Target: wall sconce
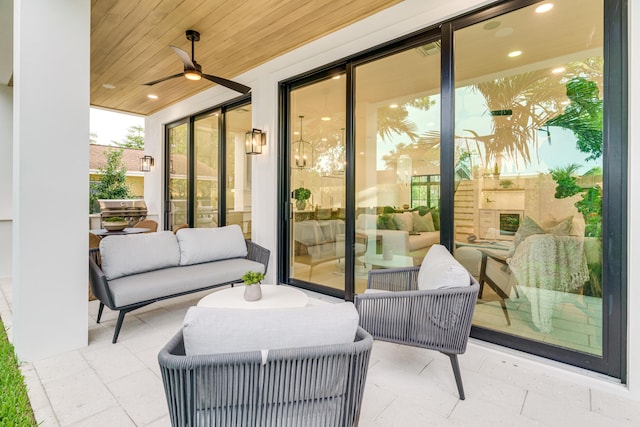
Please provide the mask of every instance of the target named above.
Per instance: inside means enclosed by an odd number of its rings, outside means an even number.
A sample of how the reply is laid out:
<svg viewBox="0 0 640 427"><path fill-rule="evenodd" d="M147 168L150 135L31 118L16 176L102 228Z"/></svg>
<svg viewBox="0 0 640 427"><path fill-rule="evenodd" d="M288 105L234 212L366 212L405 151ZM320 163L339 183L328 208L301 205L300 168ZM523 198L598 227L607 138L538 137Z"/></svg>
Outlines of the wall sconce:
<svg viewBox="0 0 640 427"><path fill-rule="evenodd" d="M151 155L146 155L140 158L140 171L143 172L150 172L152 166L154 166L154 159Z"/></svg>
<svg viewBox="0 0 640 427"><path fill-rule="evenodd" d="M259 129L253 129L245 133L245 142L246 154L251 155L258 154L262 154L262 146L266 144L266 132L263 132Z"/></svg>

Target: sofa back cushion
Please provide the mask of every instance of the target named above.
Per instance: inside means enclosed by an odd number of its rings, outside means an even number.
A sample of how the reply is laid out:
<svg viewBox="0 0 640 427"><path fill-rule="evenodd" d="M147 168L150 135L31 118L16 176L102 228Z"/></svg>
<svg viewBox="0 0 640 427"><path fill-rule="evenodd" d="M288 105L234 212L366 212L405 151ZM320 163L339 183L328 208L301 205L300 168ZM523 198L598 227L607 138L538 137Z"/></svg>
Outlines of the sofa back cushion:
<svg viewBox="0 0 640 427"><path fill-rule="evenodd" d="M193 228L183 229L176 234L179 246L180 254L180 265L189 265L225 259L246 257L248 253L245 240L239 225L235 224L216 228Z"/></svg>
<svg viewBox="0 0 640 427"><path fill-rule="evenodd" d="M352 302L298 308L280 309L230 309L195 307L190 307L184 319L183 334L186 355L216 354L340 344L353 342L360 318Z"/></svg>
<svg viewBox="0 0 640 427"><path fill-rule="evenodd" d="M102 269L107 279L110 280L125 276L159 269L178 266L180 259L180 251L176 237L172 231L159 232L130 235L109 236L102 239L99 246L102 263Z"/></svg>
<svg viewBox="0 0 640 427"><path fill-rule="evenodd" d="M471 277L469 273L449 252L444 246L437 244L431 247L424 258L418 274L418 286L419 290L437 289L469 286L471 283Z"/></svg>
<svg viewBox="0 0 640 427"><path fill-rule="evenodd" d="M378 216L374 214L360 214L357 218L356 225L356 229L364 230L371 229L376 229L377 225Z"/></svg>

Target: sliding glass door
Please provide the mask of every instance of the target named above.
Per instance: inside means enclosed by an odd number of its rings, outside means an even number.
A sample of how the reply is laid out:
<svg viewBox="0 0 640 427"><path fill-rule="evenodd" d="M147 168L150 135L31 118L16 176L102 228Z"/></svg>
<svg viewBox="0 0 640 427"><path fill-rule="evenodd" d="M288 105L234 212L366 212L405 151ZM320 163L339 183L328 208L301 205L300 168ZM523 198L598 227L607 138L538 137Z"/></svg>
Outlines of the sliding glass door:
<svg viewBox="0 0 640 427"><path fill-rule="evenodd" d="M455 109L456 161L466 173L458 175L454 214L456 257L482 282L483 288L475 313L474 324L495 331L599 356L603 354L602 211L605 184L603 180L603 85L604 71L603 48L603 0L565 0L541 5L537 4L463 28L455 32Z"/></svg>
<svg viewBox="0 0 640 427"><path fill-rule="evenodd" d="M232 104L220 106L167 126L166 131L167 163L166 214L166 229L173 229L184 224L196 228L208 228L231 224L237 224L241 227L246 238L251 237L251 157L245 154L244 134L251 129L251 104L245 99Z"/></svg>
<svg viewBox="0 0 640 427"><path fill-rule="evenodd" d="M482 285L471 333L473 337L625 379L626 263L626 55L624 41L625 2L616 0L559 0L552 2L504 1L332 64L323 69L281 83L282 127L284 155L281 179L282 251L289 257L279 264L279 280L347 298L364 291L369 270L418 266L431 245L442 243Z"/></svg>

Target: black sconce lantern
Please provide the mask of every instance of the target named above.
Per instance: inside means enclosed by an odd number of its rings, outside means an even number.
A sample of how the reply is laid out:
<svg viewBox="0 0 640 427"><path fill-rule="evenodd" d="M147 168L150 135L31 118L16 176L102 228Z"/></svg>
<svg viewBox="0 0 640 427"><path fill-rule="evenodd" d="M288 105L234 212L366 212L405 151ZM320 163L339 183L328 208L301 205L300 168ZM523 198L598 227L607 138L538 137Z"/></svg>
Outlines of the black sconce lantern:
<svg viewBox="0 0 640 427"><path fill-rule="evenodd" d="M246 154L250 155L261 154L262 152L262 146L266 144L266 133L254 128L250 131L246 132L245 137L245 142Z"/></svg>
<svg viewBox="0 0 640 427"><path fill-rule="evenodd" d="M146 155L140 158L140 171L143 172L150 172L152 166L154 166L154 159L151 155Z"/></svg>

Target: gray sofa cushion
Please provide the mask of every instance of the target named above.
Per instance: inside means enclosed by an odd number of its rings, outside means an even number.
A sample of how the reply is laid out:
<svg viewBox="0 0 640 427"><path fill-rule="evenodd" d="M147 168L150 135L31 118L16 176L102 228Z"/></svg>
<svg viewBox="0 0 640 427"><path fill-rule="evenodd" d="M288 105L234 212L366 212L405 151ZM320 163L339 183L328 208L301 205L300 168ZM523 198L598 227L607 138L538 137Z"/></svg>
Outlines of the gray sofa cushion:
<svg viewBox="0 0 640 427"><path fill-rule="evenodd" d="M300 308L278 309L228 309L192 307L188 311L184 321L183 335L186 355L216 354L340 344L353 342L359 321L358 313L351 302L330 304Z"/></svg>
<svg viewBox="0 0 640 427"><path fill-rule="evenodd" d="M176 234L180 250L180 266L189 265L232 258L246 257L247 253L246 243L241 228L236 224L217 228L189 228L180 230L180 232Z"/></svg>
<svg viewBox="0 0 640 427"><path fill-rule="evenodd" d="M107 280L112 280L120 277L179 265L180 257L180 251L175 235L170 231L130 235L107 236L100 241L100 253L102 261L102 269Z"/></svg>
<svg viewBox="0 0 640 427"><path fill-rule="evenodd" d="M242 258L236 258L206 263L175 267L122 277L108 282L114 297L114 303L118 307L172 295L218 284L227 283L231 281L239 281L240 277L248 271L264 272L264 264Z"/></svg>

